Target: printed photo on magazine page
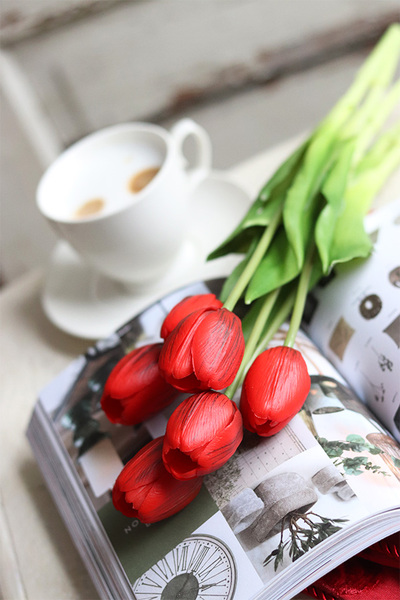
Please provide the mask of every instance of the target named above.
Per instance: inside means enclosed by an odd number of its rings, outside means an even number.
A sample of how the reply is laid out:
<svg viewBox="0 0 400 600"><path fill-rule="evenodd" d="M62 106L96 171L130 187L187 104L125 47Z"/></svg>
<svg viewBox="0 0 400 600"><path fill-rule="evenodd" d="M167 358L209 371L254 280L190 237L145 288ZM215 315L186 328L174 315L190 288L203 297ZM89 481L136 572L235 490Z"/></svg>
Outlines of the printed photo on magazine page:
<svg viewBox="0 0 400 600"><path fill-rule="evenodd" d="M264 439L247 431L237 451L223 467L205 477L201 492L185 509L166 520L148 525L127 517L116 511L111 501L111 489L121 469L145 444L164 433L168 417L175 408L175 404L143 423L130 427L110 424L100 406L100 399L105 380L116 362L133 347L157 338L161 323L169 307L177 301L176 293L151 307L113 336L92 348L43 391L41 401L74 468L102 527L138 598L223 598L240 600L253 597L267 586L272 593L274 580L294 565L307 571L312 556L348 530L372 515L400 504L400 447L356 397L342 378L305 334L299 333L295 346L303 353L311 378L311 389L303 409L276 435ZM179 292L184 295L210 289L204 283ZM285 335L284 327L276 335L272 345L280 344ZM179 595L183 589L192 590L185 595ZM214 290L218 282L209 284Z"/></svg>

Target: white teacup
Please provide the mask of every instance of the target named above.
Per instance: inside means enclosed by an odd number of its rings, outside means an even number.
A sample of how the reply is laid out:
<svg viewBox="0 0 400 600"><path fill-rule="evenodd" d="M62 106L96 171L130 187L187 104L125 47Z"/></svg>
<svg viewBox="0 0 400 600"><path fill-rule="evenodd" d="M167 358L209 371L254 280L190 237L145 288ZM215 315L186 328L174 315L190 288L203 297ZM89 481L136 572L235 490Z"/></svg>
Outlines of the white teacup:
<svg viewBox="0 0 400 600"><path fill-rule="evenodd" d="M68 241L84 260L104 275L129 284L147 285L165 273L179 253L186 236L188 200L191 190L208 172L211 166L211 143L206 131L190 119L182 119L169 131L153 124L139 123L117 125L90 135L72 146L59 156L43 175L37 190L37 207L63 239ZM183 153L183 143L189 136L194 138L196 149L195 163L187 167Z"/></svg>

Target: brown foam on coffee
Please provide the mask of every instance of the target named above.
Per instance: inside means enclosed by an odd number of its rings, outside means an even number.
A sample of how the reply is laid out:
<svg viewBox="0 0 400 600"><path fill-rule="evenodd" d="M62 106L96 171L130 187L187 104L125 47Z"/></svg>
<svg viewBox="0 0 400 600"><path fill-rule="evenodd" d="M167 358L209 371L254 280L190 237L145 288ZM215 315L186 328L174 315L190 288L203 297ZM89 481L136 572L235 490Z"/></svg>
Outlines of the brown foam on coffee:
<svg viewBox="0 0 400 600"><path fill-rule="evenodd" d="M89 217L99 213L104 209L105 205L105 201L101 198L93 198L85 202L76 210L74 214L75 218L79 219Z"/></svg>
<svg viewBox="0 0 400 600"><path fill-rule="evenodd" d="M142 170L132 176L129 180L127 185L128 189L131 193L137 193L141 191L145 187L149 184L152 179L156 176L160 169L159 167L151 167Z"/></svg>

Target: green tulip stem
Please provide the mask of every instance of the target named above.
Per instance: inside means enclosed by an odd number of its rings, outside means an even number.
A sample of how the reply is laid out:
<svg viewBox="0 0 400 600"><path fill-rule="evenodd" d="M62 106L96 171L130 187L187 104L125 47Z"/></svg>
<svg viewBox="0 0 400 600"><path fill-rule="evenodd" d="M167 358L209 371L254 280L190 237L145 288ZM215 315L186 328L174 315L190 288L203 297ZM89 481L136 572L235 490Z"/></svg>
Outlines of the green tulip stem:
<svg viewBox="0 0 400 600"><path fill-rule="evenodd" d="M289 328L284 342L284 346L293 347L297 333L299 329L303 315L305 303L309 287L310 280L313 268L314 252L315 248L314 243L310 246L299 280L292 315L290 321Z"/></svg>
<svg viewBox="0 0 400 600"><path fill-rule="evenodd" d="M279 329L289 316L294 304L295 298L295 293L293 292L286 297L279 310L271 321L268 328L263 337L259 342L252 357L250 364L255 360L255 358L265 350L272 339Z"/></svg>
<svg viewBox="0 0 400 600"><path fill-rule="evenodd" d="M269 343L282 325L288 317L294 304L295 295L291 293L285 300L269 325L267 330L258 344L251 353L250 348L247 354L248 359L246 356L246 352L249 347L249 343L247 344L244 358L239 369L234 381L225 392L225 395L232 399L237 389L241 386L250 367L254 361L267 347Z"/></svg>
<svg viewBox="0 0 400 600"><path fill-rule="evenodd" d="M266 228L259 241L257 246L252 254L250 259L224 304L225 308L232 311L236 305L251 278L265 254L281 222L283 209L281 205L273 216L269 224Z"/></svg>
<svg viewBox="0 0 400 600"><path fill-rule="evenodd" d="M241 384L243 379L243 375L247 368L249 361L252 356L268 319L273 308L280 291L280 287L267 295L258 314L247 343L242 361L233 383L229 386L225 392L225 395L232 399L236 391Z"/></svg>

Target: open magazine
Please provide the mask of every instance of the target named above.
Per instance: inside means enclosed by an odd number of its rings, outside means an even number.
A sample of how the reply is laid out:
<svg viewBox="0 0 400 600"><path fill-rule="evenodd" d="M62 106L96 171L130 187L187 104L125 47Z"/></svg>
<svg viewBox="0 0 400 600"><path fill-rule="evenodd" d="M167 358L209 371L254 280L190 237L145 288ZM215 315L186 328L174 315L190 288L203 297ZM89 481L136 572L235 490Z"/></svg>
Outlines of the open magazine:
<svg viewBox="0 0 400 600"><path fill-rule="evenodd" d="M183 511L159 523L145 525L116 511L111 503L111 489L124 464L150 440L164 433L168 417L176 404L140 425L129 427L110 424L99 406L104 382L119 359L136 346L158 341L161 324L173 305L186 296L210 291L218 295L223 280L192 284L160 300L76 360L42 391L26 432L53 498L102 598L209 600L288 599L362 549L400 529L400 465L399 424L400 269L398 265L400 218L399 204L394 204L373 219L370 229L376 243L373 256L348 272L336 274L319 285L310 297L304 326L308 334L300 333L296 342L307 363L312 382L310 393L300 413L280 432L268 439L247 432L237 452L221 469L205 477L201 493ZM283 343L284 328L277 335L272 344Z"/></svg>

